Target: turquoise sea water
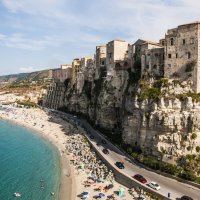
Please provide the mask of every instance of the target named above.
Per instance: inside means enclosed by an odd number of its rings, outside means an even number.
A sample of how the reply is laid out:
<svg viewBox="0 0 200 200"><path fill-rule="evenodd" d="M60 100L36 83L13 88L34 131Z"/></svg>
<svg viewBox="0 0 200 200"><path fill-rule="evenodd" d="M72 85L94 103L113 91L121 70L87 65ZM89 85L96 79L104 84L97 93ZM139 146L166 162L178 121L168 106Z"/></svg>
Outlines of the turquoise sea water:
<svg viewBox="0 0 200 200"><path fill-rule="evenodd" d="M16 199L29 200L52 200L58 199L59 186L60 170L60 166L58 153L54 147L42 138L37 134L30 130L24 127L19 126L6 121L0 121L0 200L12 200ZM14 192L19 192L22 196L19 198L14 197ZM55 196L50 195L51 191L55 193ZM44 185L44 188L40 187Z"/></svg>

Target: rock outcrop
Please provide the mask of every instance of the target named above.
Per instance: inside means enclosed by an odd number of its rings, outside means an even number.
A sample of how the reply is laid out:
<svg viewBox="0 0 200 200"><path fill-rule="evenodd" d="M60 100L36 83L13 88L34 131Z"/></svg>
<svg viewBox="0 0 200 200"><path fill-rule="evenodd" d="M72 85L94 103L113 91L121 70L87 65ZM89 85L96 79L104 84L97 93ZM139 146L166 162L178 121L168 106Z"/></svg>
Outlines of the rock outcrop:
<svg viewBox="0 0 200 200"><path fill-rule="evenodd" d="M130 145L139 147L143 153L158 156L165 154L165 155L178 157L177 156L189 154L197 154L197 148L200 144L200 104L198 94L194 94L190 86L190 82L181 82L164 79L147 81L143 80L137 81L134 80L130 71L122 70L118 70L116 77L99 78L98 80L90 81L84 81L83 85L77 89L76 85L69 85L65 92L64 106L68 111L81 114L85 116L95 125L108 131L113 134L121 135L123 142Z"/></svg>

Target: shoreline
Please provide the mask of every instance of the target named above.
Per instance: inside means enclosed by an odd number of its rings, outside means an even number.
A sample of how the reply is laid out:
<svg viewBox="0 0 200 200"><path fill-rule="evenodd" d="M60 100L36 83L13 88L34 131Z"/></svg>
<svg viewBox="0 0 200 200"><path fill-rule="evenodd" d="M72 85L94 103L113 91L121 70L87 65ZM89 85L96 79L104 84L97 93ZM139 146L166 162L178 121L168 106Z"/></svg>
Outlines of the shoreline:
<svg viewBox="0 0 200 200"><path fill-rule="evenodd" d="M53 137L49 134L44 131L45 130L40 130L36 127L30 124L21 121L16 119L10 118L9 117L5 115L1 115L0 117L2 117L0 119L13 123L20 126L25 127L28 129L30 129L35 133L33 134L37 134L49 143L54 147L58 154L59 160L60 173L59 190L59 195L58 193L59 200L75 200L76 191L76 187L75 174L74 169L70 166L69 159L65 153L65 146L63 143L59 142L59 138ZM59 134L63 134L63 137L64 133L60 130Z"/></svg>
<svg viewBox="0 0 200 200"><path fill-rule="evenodd" d="M132 199L132 197L138 197L137 191L133 190L129 191L129 188L126 187L117 182L114 177L113 171L109 169L101 159L90 146L85 137L85 133L72 124L64 120L59 116L49 113L44 110L38 108L32 109L18 108L6 106L2 109L0 109L0 118L7 120L33 130L35 134L38 134L53 145L59 153L60 169L59 200L80 200L83 196L84 192L88 194L88 200L94 199L99 197L99 195L103 193L104 197L114 198L116 200L122 200L118 193L122 188L127 199Z"/></svg>

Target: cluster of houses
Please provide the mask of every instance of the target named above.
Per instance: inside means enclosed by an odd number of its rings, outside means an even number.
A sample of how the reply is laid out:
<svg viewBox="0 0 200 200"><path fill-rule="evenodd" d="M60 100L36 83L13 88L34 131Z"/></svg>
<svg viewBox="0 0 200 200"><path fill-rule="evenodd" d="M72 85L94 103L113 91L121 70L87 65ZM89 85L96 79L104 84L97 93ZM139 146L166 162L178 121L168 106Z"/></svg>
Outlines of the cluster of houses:
<svg viewBox="0 0 200 200"><path fill-rule="evenodd" d="M105 45L96 46L96 51L94 56L88 56L81 58L76 58L73 60L71 65L62 65L61 68L54 72L53 77L55 81L50 87L45 101L47 107L56 108L60 106L59 102L58 93L63 94L63 82L67 79L71 79L72 85L76 84L80 89L79 85L83 85L85 81L92 81L101 78L108 78L117 76L117 72L120 70L125 70L129 69L134 72L135 68L140 68L140 79L162 77L184 80L190 79L193 84L193 90L196 92L200 92L200 58L199 54L200 50L200 22L194 22L192 23L180 25L176 28L168 30L164 38L159 40L159 42L155 42L138 39L134 44L130 44L126 41L120 39L116 39L109 42ZM61 94L60 98L62 98Z"/></svg>

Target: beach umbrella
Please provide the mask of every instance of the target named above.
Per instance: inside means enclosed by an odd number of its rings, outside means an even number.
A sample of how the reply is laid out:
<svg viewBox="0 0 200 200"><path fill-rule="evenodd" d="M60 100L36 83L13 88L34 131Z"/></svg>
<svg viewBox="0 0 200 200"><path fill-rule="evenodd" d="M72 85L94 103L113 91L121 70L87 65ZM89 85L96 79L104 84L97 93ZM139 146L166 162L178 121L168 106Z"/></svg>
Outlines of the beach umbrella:
<svg viewBox="0 0 200 200"><path fill-rule="evenodd" d="M110 184L106 187L109 189L113 188L113 184Z"/></svg>
<svg viewBox="0 0 200 200"><path fill-rule="evenodd" d="M100 198L105 197L105 194L103 193L99 193L99 195L98 195Z"/></svg>
<svg viewBox="0 0 200 200"><path fill-rule="evenodd" d="M101 177L97 180L100 182L104 182L105 180Z"/></svg>
<svg viewBox="0 0 200 200"><path fill-rule="evenodd" d="M89 193L87 192L83 192L82 194L82 198L86 199L89 195Z"/></svg>
<svg viewBox="0 0 200 200"><path fill-rule="evenodd" d="M120 187L119 191L124 192L126 190L122 187Z"/></svg>
<svg viewBox="0 0 200 200"><path fill-rule="evenodd" d="M81 161L80 165L81 169L84 169L84 165Z"/></svg>
<svg viewBox="0 0 200 200"><path fill-rule="evenodd" d="M118 195L121 197L125 194L124 193L125 189L121 187L120 187Z"/></svg>
<svg viewBox="0 0 200 200"><path fill-rule="evenodd" d="M83 192L82 195L88 195L90 193L86 192Z"/></svg>

